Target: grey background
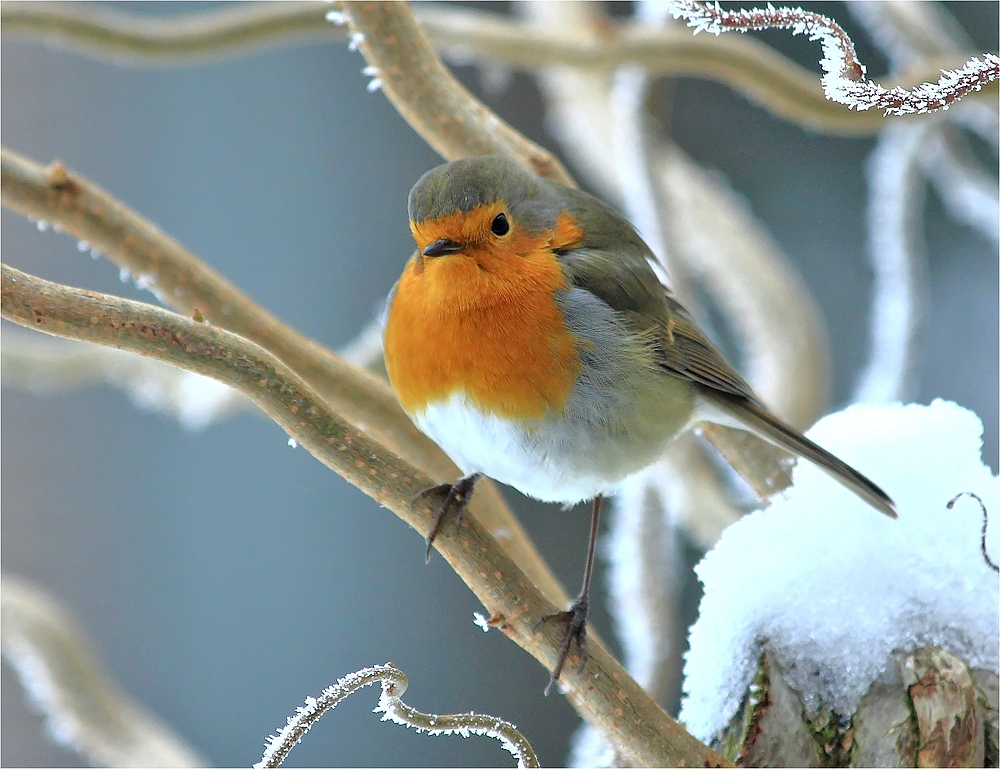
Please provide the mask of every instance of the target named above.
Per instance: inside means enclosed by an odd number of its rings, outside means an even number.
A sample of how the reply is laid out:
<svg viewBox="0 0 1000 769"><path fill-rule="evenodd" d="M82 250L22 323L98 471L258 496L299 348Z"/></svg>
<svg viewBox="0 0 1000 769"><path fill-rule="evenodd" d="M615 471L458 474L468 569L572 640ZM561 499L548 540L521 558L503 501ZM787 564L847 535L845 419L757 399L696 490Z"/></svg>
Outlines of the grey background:
<svg viewBox="0 0 1000 769"><path fill-rule="evenodd" d="M117 390L99 388L51 397L3 392L2 570L37 581L71 606L109 666L126 688L219 765L248 765L259 758L263 739L307 696L359 667L392 660L411 678L407 702L426 710L491 712L519 723L546 765L561 764L576 717L562 696L541 697L545 671L498 633L484 634L471 623L479 603L438 557L425 567L420 537L302 451L290 449L280 428L249 413L193 434L165 418L139 411ZM439 161L379 94L366 93L362 57L336 42L299 45L190 68L142 69L105 63L23 41L5 39L2 50L3 144L43 163L58 157L151 219L281 317L324 344L340 346L370 319L412 248L405 218L405 196L416 177ZM674 89L669 121L675 139L705 166L721 170L769 227L819 298L834 343L835 401L843 403L865 358L870 273L864 253L864 163L872 140L821 138L770 117L720 85L686 80ZM985 458L996 468L998 409L997 254L989 241L945 218L932 194L926 212L931 295L918 401L947 397L978 412L986 426ZM492 740L422 737L371 716L375 693L354 697L324 719L291 756L289 765L505 765L508 758ZM49 279L151 301L150 295L120 283L115 266L81 256L71 238L37 230L19 216L2 212L4 261ZM578 583L586 541L586 508L564 513L509 494L542 551L573 592ZM79 759L47 742L7 666L3 667L1 762L5 765L75 765ZM529 76L514 74L506 89L484 93L486 102L536 141L555 147L542 128L540 98ZM997 50L997 3L948 4L983 50ZM840 4L816 5L851 30L873 75L886 69ZM781 34L764 37L816 71L819 46ZM613 636L600 593L593 621L605 639ZM173 13L195 9L188 4L146 4L136 12ZM483 94L477 70L458 68L462 80Z"/></svg>

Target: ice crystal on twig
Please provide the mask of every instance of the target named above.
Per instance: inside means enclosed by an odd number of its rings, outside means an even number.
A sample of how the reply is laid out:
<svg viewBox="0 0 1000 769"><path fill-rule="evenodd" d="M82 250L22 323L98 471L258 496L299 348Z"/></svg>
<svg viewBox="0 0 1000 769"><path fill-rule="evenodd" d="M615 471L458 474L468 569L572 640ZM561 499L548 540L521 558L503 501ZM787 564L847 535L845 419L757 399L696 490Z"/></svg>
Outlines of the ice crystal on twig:
<svg viewBox="0 0 1000 769"><path fill-rule="evenodd" d="M820 62L824 72L821 82L827 98L860 111L872 108L881 109L888 115L923 113L946 109L970 92L977 91L1000 76L1000 58L987 52L971 59L958 70L944 70L936 83L924 83L909 90L899 87L888 89L866 78L866 68L858 61L853 43L845 31L834 21L824 16L798 8L776 8L770 4L765 8L726 12L717 5L689 0L673 0L670 11L675 17L684 18L695 33L703 31L718 35L725 31L745 31L771 29L788 29L795 35L802 34L822 44L824 55Z"/></svg>

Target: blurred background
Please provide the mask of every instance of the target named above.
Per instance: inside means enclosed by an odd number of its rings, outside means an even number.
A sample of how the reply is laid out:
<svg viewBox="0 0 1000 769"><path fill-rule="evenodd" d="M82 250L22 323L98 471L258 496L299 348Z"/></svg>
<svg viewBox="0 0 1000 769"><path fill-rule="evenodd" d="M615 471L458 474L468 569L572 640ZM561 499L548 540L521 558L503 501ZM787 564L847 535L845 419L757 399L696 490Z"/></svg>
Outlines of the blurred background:
<svg viewBox="0 0 1000 769"><path fill-rule="evenodd" d="M471 621L480 604L438 556L425 567L421 537L288 441L276 424L246 412L196 433L165 417L138 410L120 390L97 387L48 397L5 388L2 401L2 569L48 588L70 607L121 684L217 765L248 765L259 759L264 739L308 696L360 667L392 660L411 680L406 702L424 710L489 712L519 724L546 766L562 764L577 718L562 696L542 697L546 671L499 633L484 634ZM326 346L343 346L373 317L413 247L406 224L405 195L419 175L440 161L379 93L367 93L363 58L340 41L296 44L213 63L164 68L121 66L11 37L2 46L3 145L42 163L60 159L159 225L270 310ZM871 272L865 253L865 162L874 140L821 137L774 118L719 84L684 79L670 90L669 131L678 144L706 168L717 169L747 201L800 271L826 316L833 352L833 407L844 404L866 359ZM917 401L948 398L978 413L985 423L985 460L998 468L998 265L995 245L947 217L931 192L925 213L930 292ZM327 715L292 753L288 765L497 765L510 758L490 739L426 738L372 716L377 694L366 691ZM149 301L108 262L79 253L76 242L2 211L3 261L47 279ZM506 490L543 555L573 594L582 570L589 512L531 503ZM6 766L79 765L80 758L50 742L7 665L3 666L1 763ZM464 65L455 72L493 109L532 139L557 150L544 128L542 101L532 77L515 71L500 79ZM998 3L947 3L979 50L997 51ZM840 3L815 3L809 8L833 16L850 31L871 76L884 75L886 64ZM762 39L818 73L819 45L771 32ZM144 14L189 14L207 6L193 3L120 3L115 7ZM608 641L614 638L599 586L593 626ZM699 591L692 582L687 611L693 620Z"/></svg>

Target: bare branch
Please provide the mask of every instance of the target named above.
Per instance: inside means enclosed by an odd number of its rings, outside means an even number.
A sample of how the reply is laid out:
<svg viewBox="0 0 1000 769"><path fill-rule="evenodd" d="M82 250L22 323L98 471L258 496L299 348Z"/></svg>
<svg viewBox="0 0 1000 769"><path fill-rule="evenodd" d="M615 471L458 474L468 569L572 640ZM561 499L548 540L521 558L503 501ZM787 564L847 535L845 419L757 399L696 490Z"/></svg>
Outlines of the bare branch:
<svg viewBox="0 0 1000 769"><path fill-rule="evenodd" d="M521 135L481 103L459 83L439 59L405 3L357 1L342 4L342 9L353 33L352 44L357 44L389 99L400 114L421 137L445 159L450 160L483 155L500 154L513 158L540 176L571 185L573 181L554 155Z"/></svg>
<svg viewBox="0 0 1000 769"><path fill-rule="evenodd" d="M947 509L952 510L959 499L966 496L976 500L982 512L983 520L980 537L980 549L984 561L994 572L1000 572L1000 565L993 561L989 554L987 546L987 535L989 523L989 516L987 508L979 495L972 492L961 492L950 500L946 505Z"/></svg>
<svg viewBox="0 0 1000 769"><path fill-rule="evenodd" d="M408 685L407 677L395 666L388 664L363 669L339 679L337 683L325 689L319 698L307 698L305 706L297 709L296 714L288 719L287 724L270 737L261 761L254 765L255 769L272 769L281 765L291 750L324 713L332 709L352 694L367 686L379 683L383 689L375 711L384 713L383 718L433 736L455 734L488 736L500 740L503 747L515 757L519 767L536 767L540 766L531 746L513 724L489 715L470 713L450 715L425 714L406 705L400 700Z"/></svg>
<svg viewBox="0 0 1000 769"><path fill-rule="evenodd" d="M126 694L103 668L90 648L83 631L59 603L40 589L17 578L4 577L0 591L0 645L4 656L18 674L25 690L44 715L51 734L59 742L77 751L96 766L126 767L137 766L206 767L208 762L156 717Z"/></svg>
<svg viewBox="0 0 1000 769"><path fill-rule="evenodd" d="M606 75L622 64L633 63L656 75L700 77L725 83L773 113L815 131L846 135L871 135L883 130L888 123L879 113L847 111L826 100L814 75L764 44L749 39L693 37L682 29L649 30L646 25L602 26L600 33L588 38L510 20L478 9L424 6L413 9L429 39L443 52L457 60L485 59L534 71L557 64ZM306 2L258 2L167 18L154 18L76 3L8 2L0 7L3 34L42 38L82 53L135 65L176 65L231 56L300 39L343 38L346 30L324 21L329 4ZM966 60L950 57L932 66L917 67L900 76L898 85L908 89L937 76L941 69L959 68ZM989 86L989 94L995 96L996 86Z"/></svg>
<svg viewBox="0 0 1000 769"><path fill-rule="evenodd" d="M46 42L60 45L75 51L135 66L158 66L216 60L265 48L281 46L299 40L344 38L343 31L326 22L324 16L331 6L322 2L284 2L239 4L191 13L157 17L71 2L36 3L15 1L4 5L0 17L4 34L43 38Z"/></svg>
<svg viewBox="0 0 1000 769"><path fill-rule="evenodd" d="M888 89L865 78L865 68L857 59L853 43L841 27L829 18L797 8L760 8L730 12L721 10L718 5L691 0L671 0L671 11L675 16L685 18L695 32L706 31L716 35L726 31L744 31L770 29L786 29L821 42L824 56L820 63L825 73L821 80L827 98L857 110L878 109L889 115L901 115L931 112L947 108L967 94L978 91L1000 77L1000 58L990 53L970 59L960 68L942 71L936 83L926 82L909 90L899 87Z"/></svg>
<svg viewBox="0 0 1000 769"><path fill-rule="evenodd" d="M414 499L433 482L426 474L339 416L313 389L273 354L233 333L149 305L51 283L3 265L2 317L50 334L129 349L217 379L243 392L312 455L425 535L437 512L433 499ZM660 710L593 636L589 639L588 655L581 665L567 665L560 680L573 706L608 738L622 745L638 761L653 765L680 763L717 765L719 758ZM442 529L434 545L482 602L489 613L503 618L502 631L551 670L559 655L563 633L556 623L538 623L543 616L558 610L526 576L494 537L472 516L464 516L460 530Z"/></svg>

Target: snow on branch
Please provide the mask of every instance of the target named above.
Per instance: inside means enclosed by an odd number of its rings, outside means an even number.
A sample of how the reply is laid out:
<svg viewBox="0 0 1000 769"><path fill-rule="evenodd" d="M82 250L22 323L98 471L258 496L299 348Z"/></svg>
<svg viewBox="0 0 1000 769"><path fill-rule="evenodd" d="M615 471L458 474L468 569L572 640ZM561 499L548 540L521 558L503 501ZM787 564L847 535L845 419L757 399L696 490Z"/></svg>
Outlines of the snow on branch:
<svg viewBox="0 0 1000 769"><path fill-rule="evenodd" d="M363 669L345 676L323 691L319 698L308 697L305 702L277 733L269 737L262 760L253 766L257 769L280 766L293 748L324 713L332 709L349 696L362 688L377 683L381 684L382 692L374 713L383 712L382 720L414 728L431 736L459 734L466 738L472 734L491 737L500 741L503 747L515 757L519 767L538 767L539 763L530 745L513 724L493 716L473 713L446 715L425 714L403 703L401 698L408 685L407 677L395 666L388 664Z"/></svg>
<svg viewBox="0 0 1000 769"><path fill-rule="evenodd" d="M5 659L17 673L27 695L44 717L50 733L56 741L76 751L94 766L162 766L191 767L206 766L206 759L189 746L164 723L127 694L98 660L82 629L60 602L37 586L15 577L4 576L0 593L0 648Z"/></svg>
<svg viewBox="0 0 1000 769"><path fill-rule="evenodd" d="M858 61L851 37L835 22L824 16L798 8L776 8L770 4L765 8L725 12L718 5L689 0L671 0L670 9L675 18L684 18L695 33L703 31L718 35L726 31L745 31L771 29L788 29L795 35L802 34L822 44L824 57L819 61L825 73L821 80L827 98L860 111L872 108L883 110L887 116L930 112L946 109L968 93L981 90L984 86L1000 77L1000 58L990 53L970 59L961 69L943 70L936 84L927 82L908 90L900 87L888 89L866 78L866 68Z"/></svg>
<svg viewBox="0 0 1000 769"><path fill-rule="evenodd" d="M724 732L751 689L761 653L767 652L800 698L810 722L850 719L873 684L893 665L894 654L908 655L924 647L937 647L962 660L970 668L995 677L998 670L998 582L989 562L996 563L998 479L981 458L983 426L977 415L951 402L936 400L928 406L916 404L856 405L820 420L807 435L881 483L898 502L899 520L885 520L829 483L815 466L800 462L786 497L741 519L726 530L717 545L695 569L705 588L697 622L691 627L681 718L694 735L710 741Z"/></svg>

